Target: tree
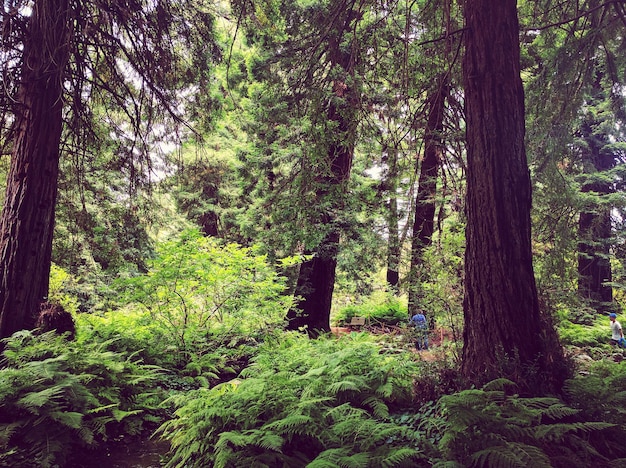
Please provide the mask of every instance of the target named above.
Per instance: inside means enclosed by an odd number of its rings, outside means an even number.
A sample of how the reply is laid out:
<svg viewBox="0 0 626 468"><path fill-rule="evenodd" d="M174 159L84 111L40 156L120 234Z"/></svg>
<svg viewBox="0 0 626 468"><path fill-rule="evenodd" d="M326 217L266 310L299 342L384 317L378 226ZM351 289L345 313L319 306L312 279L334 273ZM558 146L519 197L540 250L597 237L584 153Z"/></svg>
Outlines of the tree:
<svg viewBox="0 0 626 468"><path fill-rule="evenodd" d="M0 97L1 142L10 147L11 163L0 227L0 338L34 325L39 305L47 296L58 185L59 162L61 153L80 155L90 150L98 139L95 127L93 107L102 104L107 108L106 121L126 145L120 145L119 152L128 161L144 155L144 171L151 165L145 157L150 152L150 142L146 135L160 115L157 109L164 109L171 122L181 122L175 110L180 101L178 92L191 80L201 82L215 51L207 44L212 44L212 16L187 2L143 1L112 2L100 0L37 0L33 2L4 2L2 10L3 30L3 85ZM135 164L129 163L129 183L134 181ZM121 113L126 123L118 120Z"/></svg>
<svg viewBox="0 0 626 468"><path fill-rule="evenodd" d="M23 38L24 56L14 118L15 137L12 150L12 159L5 196L6 200L0 223L0 337L3 338L24 327L33 328L39 305L47 295L57 187L59 153L62 125L64 71L69 59L69 0L52 0L37 3L28 22L28 34Z"/></svg>
<svg viewBox="0 0 626 468"><path fill-rule="evenodd" d="M620 165L623 160L623 133L621 129L625 116L624 98L622 94L624 61L620 50L623 46L624 6L619 4L589 0L585 2L564 2L558 10L542 2L523 2L521 12L524 16L523 51L524 74L528 77L527 98L528 144L537 202L533 208L534 238L542 252L535 264L541 290L560 291L559 300L567 296L574 305L569 318L578 322L593 320L589 307L580 307L580 299L601 313L611 309L612 285L611 257L618 247L616 243L615 219L610 214L623 205L623 195L619 193L622 179ZM578 282L578 297L570 294Z"/></svg>
<svg viewBox="0 0 626 468"><path fill-rule="evenodd" d="M532 263L530 218L531 200L530 179L524 144L525 125L524 94L520 73L519 27L515 0L492 2L488 0L468 0L465 5L465 53L463 59L463 73L467 126L467 210L464 311L465 322L462 373L469 380L476 383L502 376L513 378L528 392L557 391L565 377L562 366L563 358L556 332L540 309Z"/></svg>
<svg viewBox="0 0 626 468"><path fill-rule="evenodd" d="M307 252L312 257L304 261L300 268L295 293L299 301L287 316L289 329L296 330L304 326L312 337L330 330L330 317L341 229L337 215L343 212L354 152L360 96L356 72L360 57L353 30L363 13L352 9L356 4L339 2L334 8L335 21L327 38L327 50L329 66L332 74L332 92L322 113L329 137L322 145L323 156L314 176L316 200L325 207L320 220L326 234L314 249Z"/></svg>

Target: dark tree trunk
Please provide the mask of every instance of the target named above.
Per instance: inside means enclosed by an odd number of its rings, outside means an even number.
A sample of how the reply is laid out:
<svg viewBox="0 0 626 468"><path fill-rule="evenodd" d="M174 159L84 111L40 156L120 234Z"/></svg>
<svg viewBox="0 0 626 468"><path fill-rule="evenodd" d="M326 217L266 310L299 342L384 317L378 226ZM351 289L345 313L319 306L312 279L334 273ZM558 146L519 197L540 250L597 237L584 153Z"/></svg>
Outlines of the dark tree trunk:
<svg viewBox="0 0 626 468"><path fill-rule="evenodd" d="M398 152L396 147L387 149L388 164L389 170L388 170L386 186L389 193L389 202L387 215L388 235L387 269L386 278L388 285L393 292L398 292L399 284L399 268L401 249L398 222L398 202L397 195L398 173Z"/></svg>
<svg viewBox="0 0 626 468"><path fill-rule="evenodd" d="M591 306L602 312L612 311L613 292L610 284L612 276L609 253L610 240L612 232L610 206L598 204L589 210L581 213L579 219L578 270L578 291L580 296L590 301ZM585 122L580 130L587 145L587 150L583 154L583 166L586 173L593 174L610 170L615 166L615 158L610 151L603 151L604 146L610 144L606 134L599 134L593 131L598 122ZM585 183L581 190L586 193L592 192L600 196L609 194L613 191L610 183L601 181L598 177L594 177L594 181Z"/></svg>
<svg viewBox="0 0 626 468"><path fill-rule="evenodd" d="M308 252L314 257L301 265L295 293L300 299L297 305L289 311L287 329L296 330L304 327L310 336L315 337L322 333L330 332L330 315L340 236L340 228L337 217L343 212L345 198L352 165L357 124L358 92L350 82L354 79L357 49L356 45L345 50L341 45L341 35L348 31L354 18L352 11L344 11L338 36L329 40L329 55L332 66L338 68L344 78L333 80L333 94L326 111L326 118L333 130L329 134L324 163L317 168L318 172L315 176L317 188L316 198L322 206L328 206L322 219L320 228L326 231L326 235L314 251Z"/></svg>
<svg viewBox="0 0 626 468"><path fill-rule="evenodd" d="M408 279L408 310L409 316L413 316L419 310L419 297L420 267L423 262L424 249L431 245L434 231L434 223L436 204L437 183L440 161L440 153L442 146L442 138L445 104L449 91L446 75L442 75L438 81L439 85L430 97L429 110L425 134L424 157L421 164L416 200L411 249L411 261Z"/></svg>
<svg viewBox="0 0 626 468"><path fill-rule="evenodd" d="M301 265L296 286L296 296L302 298L295 308L291 309L288 315L288 329L293 330L304 328L310 337L316 337L323 333L330 332L330 312L334 287L339 237L338 231L332 231L326 237L310 260L306 261Z"/></svg>
<svg viewBox="0 0 626 468"><path fill-rule="evenodd" d="M462 375L471 382L480 384L497 377L507 377L519 383L525 392L536 393L558 391L565 377L562 353L555 330L540 311L532 263L530 215L531 203L531 186L524 145L525 125L524 93L520 76L519 27L515 0L468 0L465 4L465 53L463 61L468 150L466 254L465 258L464 339Z"/></svg>
<svg viewBox="0 0 626 468"><path fill-rule="evenodd" d="M49 278L59 164L59 149L62 126L63 90L64 69L68 60L68 0L38 0L33 5L32 14L28 20L28 32L25 37L21 83L15 106L15 137L3 211L0 220L0 337L6 337L18 330L34 326L39 305L48 295Z"/></svg>

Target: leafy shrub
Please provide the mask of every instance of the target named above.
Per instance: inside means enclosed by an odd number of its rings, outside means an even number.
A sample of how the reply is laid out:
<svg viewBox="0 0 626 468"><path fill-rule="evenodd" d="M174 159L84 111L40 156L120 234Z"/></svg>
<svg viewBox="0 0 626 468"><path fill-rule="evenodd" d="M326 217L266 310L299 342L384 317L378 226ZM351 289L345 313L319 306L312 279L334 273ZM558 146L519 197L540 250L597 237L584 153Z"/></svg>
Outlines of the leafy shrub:
<svg viewBox="0 0 626 468"><path fill-rule="evenodd" d="M158 255L147 274L118 281L117 286L123 293L122 300L145 307L153 321L157 322L169 343L175 345L178 352L185 353L204 347L214 334L249 335L282 324L292 299L284 294L285 282L254 248L244 248L232 243L223 245L213 238L203 237L196 231L185 231L179 240L163 243L158 248Z"/></svg>
<svg viewBox="0 0 626 468"><path fill-rule="evenodd" d="M91 314L78 314L77 319L80 329L78 337L79 342L84 344L92 342L107 342L107 349L118 353L131 354L145 363L170 371L162 376L158 383L161 388L169 390L189 390L204 386L209 386L234 377L247 364L249 359L256 351L257 342L251 337L237 337L229 334L215 335L211 341L205 340L202 347L198 346L193 352L181 353L177 346L170 341L166 330L157 322L153 321L149 313L128 308L99 315Z"/></svg>
<svg viewBox="0 0 626 468"><path fill-rule="evenodd" d="M36 336L27 331L22 331L3 341L5 347L0 377L0 466L35 467L63 466L68 456L81 448L92 446L121 434L136 434L142 431L146 423L153 424L160 421L157 403L150 388L158 373L155 368L143 365L123 355L106 350L106 344L79 344L65 340L52 332Z"/></svg>
<svg viewBox="0 0 626 468"><path fill-rule="evenodd" d="M353 317L364 317L375 323L377 322L392 325L407 321L407 308L405 303L397 297L389 293L380 292L372 294L364 303L345 306L336 312L333 317L333 322L339 326L350 322Z"/></svg>
<svg viewBox="0 0 626 468"><path fill-rule="evenodd" d="M623 442L626 438L626 427L624 423L626 416L626 362L617 363L605 360L592 363L588 370L588 374L566 381L564 388L567 402L573 407L580 410L583 417L589 420L599 420L616 424L613 428L603 431L602 437L593 435L593 444L609 456L626 458L626 447Z"/></svg>
<svg viewBox="0 0 626 468"><path fill-rule="evenodd" d="M354 334L336 341L327 337L312 341L298 335L287 334L284 338L268 340L240 378L210 389L202 389L172 398L177 408L174 418L161 426L158 432L171 441L174 455L167 466L305 466L314 467L349 466L377 467L386 466L426 466L419 449L420 434L405 425L398 424L390 418L390 408L410 404L412 379L417 367L407 356L390 356L380 353L378 346L363 334Z"/></svg>

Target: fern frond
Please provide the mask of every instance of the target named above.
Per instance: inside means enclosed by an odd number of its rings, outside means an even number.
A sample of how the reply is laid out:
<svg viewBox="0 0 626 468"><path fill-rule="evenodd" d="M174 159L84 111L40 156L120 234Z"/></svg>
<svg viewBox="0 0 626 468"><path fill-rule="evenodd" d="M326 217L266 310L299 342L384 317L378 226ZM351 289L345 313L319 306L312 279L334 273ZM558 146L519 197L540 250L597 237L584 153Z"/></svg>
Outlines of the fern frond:
<svg viewBox="0 0 626 468"><path fill-rule="evenodd" d="M307 468L337 468L339 465L339 459L348 455L349 453L345 448L342 447L338 448L333 448L322 451L314 460L307 464Z"/></svg>
<svg viewBox="0 0 626 468"><path fill-rule="evenodd" d="M409 448L398 448L396 449L391 449L388 454L382 458L373 458L372 461L375 466L379 466L383 468L390 468L398 466L405 466L407 462L415 458L419 453L417 450Z"/></svg>
<svg viewBox="0 0 626 468"><path fill-rule="evenodd" d="M52 411L48 413L49 417L65 426L76 429L81 427L82 422L83 414L77 412L67 411Z"/></svg>
<svg viewBox="0 0 626 468"><path fill-rule="evenodd" d="M488 392L493 391L504 391L509 387L513 388L517 388L517 384L509 379L503 378L499 378L491 381L485 384L481 389Z"/></svg>
<svg viewBox="0 0 626 468"><path fill-rule="evenodd" d="M537 426L535 429L535 435L538 440L555 441L562 441L565 435L572 432L590 432L602 430L616 426L615 424L600 422L579 422L575 423L571 423L553 424Z"/></svg>
<svg viewBox="0 0 626 468"><path fill-rule="evenodd" d="M509 468L525 468L530 466L534 468L551 468L552 464L543 451L536 447L524 444L516 443L510 443L504 446L491 447L477 452L472 455L472 466L492 468L502 467Z"/></svg>
<svg viewBox="0 0 626 468"><path fill-rule="evenodd" d="M332 394L336 394L347 391L358 391L367 388L367 384L362 377L352 375L338 382L334 382L328 386L328 391Z"/></svg>
<svg viewBox="0 0 626 468"><path fill-rule="evenodd" d="M364 400L363 403L366 406L372 409L373 414L378 418L383 419L387 419L389 416L389 409L387 405L380 399L372 396Z"/></svg>
<svg viewBox="0 0 626 468"><path fill-rule="evenodd" d="M392 383L388 381L383 384L377 387L375 391L376 394L384 398L389 398L393 394L393 390L394 388Z"/></svg>
<svg viewBox="0 0 626 468"><path fill-rule="evenodd" d="M301 414L291 414L283 418L263 426L265 430L275 431L281 434L292 434L296 433L298 434L307 433L307 426L313 422L312 418L309 416Z"/></svg>

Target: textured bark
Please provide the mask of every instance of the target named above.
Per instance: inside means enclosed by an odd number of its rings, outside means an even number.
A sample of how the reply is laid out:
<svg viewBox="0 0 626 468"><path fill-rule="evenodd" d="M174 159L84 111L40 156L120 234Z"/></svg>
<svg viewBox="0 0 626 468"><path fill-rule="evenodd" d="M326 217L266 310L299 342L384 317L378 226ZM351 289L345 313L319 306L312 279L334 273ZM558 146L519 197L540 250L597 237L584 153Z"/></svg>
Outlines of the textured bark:
<svg viewBox="0 0 626 468"><path fill-rule="evenodd" d="M67 39L68 35L68 0L39 0L34 2L24 46L24 65L21 72L21 82L15 106L15 135L10 170L8 176L4 207L0 221L0 337L6 337L21 329L34 327L40 303L46 298L48 291L59 163L59 147L62 127L63 83L64 70L68 59Z"/></svg>
<svg viewBox="0 0 626 468"><path fill-rule="evenodd" d="M522 385L527 392L557 391L565 378L562 353L555 330L540 311L532 263L530 222L531 188L524 144L524 94L521 80L518 35L519 28L515 0L468 0L465 5L465 53L463 61L468 149L466 253L465 259L464 338L462 373L469 381L479 384L496 377L508 377Z"/></svg>
<svg viewBox="0 0 626 468"><path fill-rule="evenodd" d="M425 133L424 156L420 168L420 173L418 181L418 190L416 198L412 240L411 247L411 261L408 279L408 316L413 316L419 310L419 269L423 261L424 249L431 245L434 231L434 223L436 204L437 182L440 163L440 153L442 146L442 137L445 105L449 92L446 75L442 75L438 81L438 86L430 98L428 119Z"/></svg>

